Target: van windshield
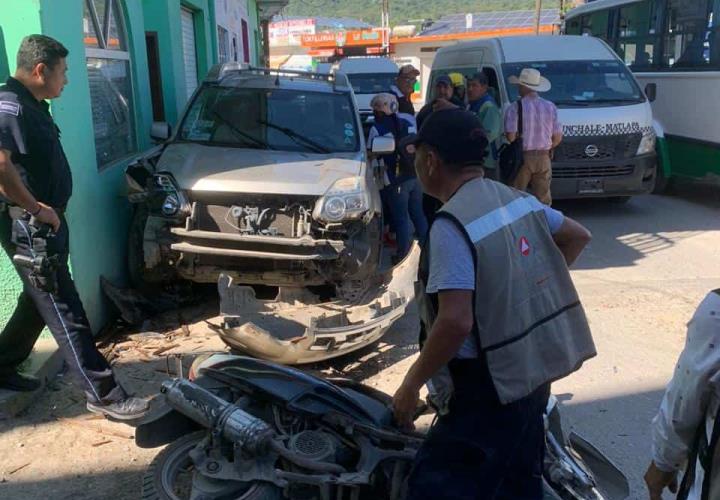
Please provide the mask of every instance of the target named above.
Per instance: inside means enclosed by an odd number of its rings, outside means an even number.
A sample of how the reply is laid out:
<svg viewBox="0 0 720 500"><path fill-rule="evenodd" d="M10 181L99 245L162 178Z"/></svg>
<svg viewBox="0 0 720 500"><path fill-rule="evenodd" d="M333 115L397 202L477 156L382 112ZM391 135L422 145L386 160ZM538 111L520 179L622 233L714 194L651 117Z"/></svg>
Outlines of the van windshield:
<svg viewBox="0 0 720 500"><path fill-rule="evenodd" d="M367 73L347 74L355 94L376 94L390 91L391 86L395 84L395 80L397 76L397 72L393 73Z"/></svg>
<svg viewBox="0 0 720 500"><path fill-rule="evenodd" d="M644 102L644 97L627 67L619 61L549 61L545 62L507 63L502 65L511 102L518 98L518 88L507 80L511 75L519 75L522 69L530 67L539 70L544 77L551 81L552 87L550 91L543 93L543 97L553 102L559 107L579 107L597 105L624 105Z"/></svg>

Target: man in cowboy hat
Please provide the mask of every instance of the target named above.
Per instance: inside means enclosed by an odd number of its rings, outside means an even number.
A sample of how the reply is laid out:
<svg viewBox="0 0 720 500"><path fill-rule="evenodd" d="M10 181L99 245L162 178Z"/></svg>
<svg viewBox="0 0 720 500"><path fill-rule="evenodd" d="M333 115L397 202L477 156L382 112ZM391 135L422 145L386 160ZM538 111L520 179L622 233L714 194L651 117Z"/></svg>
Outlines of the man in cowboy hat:
<svg viewBox="0 0 720 500"><path fill-rule="evenodd" d="M507 111L505 118L505 132L509 142L513 142L520 136L523 142L523 150L524 162L512 184L514 188L525 191L529 189L543 203L550 205L552 200L550 189L551 177L551 151L562 141L562 129L557 116L557 108L553 103L539 97L538 93L550 90L552 84L535 68L524 68L518 76L512 76L508 79L511 84L517 85L521 99ZM522 105L522 130L518 130L518 109Z"/></svg>

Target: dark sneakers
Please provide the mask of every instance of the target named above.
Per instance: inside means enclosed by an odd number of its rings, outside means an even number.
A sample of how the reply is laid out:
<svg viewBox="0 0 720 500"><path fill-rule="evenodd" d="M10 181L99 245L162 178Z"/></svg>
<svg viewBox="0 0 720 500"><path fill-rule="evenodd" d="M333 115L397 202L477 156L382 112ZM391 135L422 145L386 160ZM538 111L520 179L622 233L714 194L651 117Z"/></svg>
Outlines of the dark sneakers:
<svg viewBox="0 0 720 500"><path fill-rule="evenodd" d="M87 402L87 409L91 412L102 415L112 420L124 421L125 420L134 420L140 418L148 411L149 405L147 401L143 399L133 397L129 397L123 400L106 404L99 403Z"/></svg>
<svg viewBox="0 0 720 500"><path fill-rule="evenodd" d="M39 389L43 386L40 380L35 377L15 372L6 376L0 377L0 388L20 392L31 392Z"/></svg>

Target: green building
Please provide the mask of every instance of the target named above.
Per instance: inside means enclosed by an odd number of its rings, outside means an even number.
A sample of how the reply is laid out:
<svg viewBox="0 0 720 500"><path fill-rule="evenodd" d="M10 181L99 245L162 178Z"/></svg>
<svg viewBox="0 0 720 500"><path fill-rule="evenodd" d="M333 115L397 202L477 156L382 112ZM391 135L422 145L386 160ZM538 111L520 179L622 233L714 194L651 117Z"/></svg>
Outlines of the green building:
<svg viewBox="0 0 720 500"><path fill-rule="evenodd" d="M62 141L73 172L74 192L68 211L71 228L71 261L74 278L93 327L97 330L107 318L106 302L100 290L100 275L122 284L126 277L126 243L130 209L125 197L124 169L135 156L152 146L149 133L153 121L165 121L174 125L191 95L210 67L218 61L235 59L256 64L263 58L262 26L288 3L284 0L4 0L0 20L0 79L4 80L15 71L15 55L24 36L35 32L55 37L68 48L68 83L61 98L52 102L51 111L62 133ZM0 258L0 326L5 324L13 310L21 286L8 259L2 254ZM216 9L222 12L222 25L217 23Z"/></svg>

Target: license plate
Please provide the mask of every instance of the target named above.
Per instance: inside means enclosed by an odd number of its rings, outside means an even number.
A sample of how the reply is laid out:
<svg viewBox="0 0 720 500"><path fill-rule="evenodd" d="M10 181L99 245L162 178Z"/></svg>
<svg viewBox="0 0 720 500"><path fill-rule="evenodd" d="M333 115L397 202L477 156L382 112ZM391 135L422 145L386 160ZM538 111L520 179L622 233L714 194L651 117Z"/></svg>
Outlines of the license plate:
<svg viewBox="0 0 720 500"><path fill-rule="evenodd" d="M593 194L604 193L603 181L599 179L592 179L588 180L580 180L578 187L578 194Z"/></svg>

